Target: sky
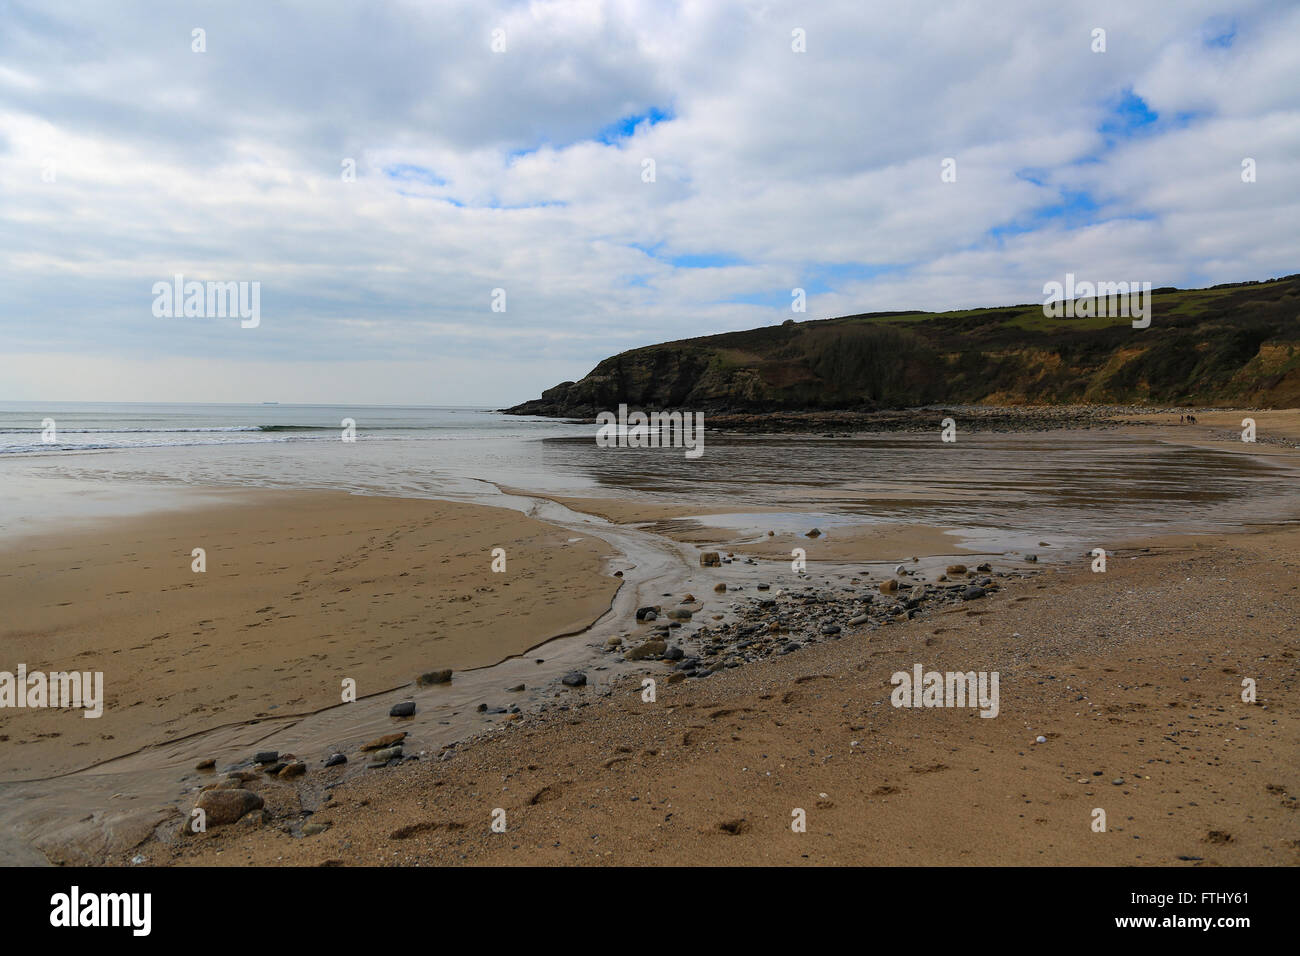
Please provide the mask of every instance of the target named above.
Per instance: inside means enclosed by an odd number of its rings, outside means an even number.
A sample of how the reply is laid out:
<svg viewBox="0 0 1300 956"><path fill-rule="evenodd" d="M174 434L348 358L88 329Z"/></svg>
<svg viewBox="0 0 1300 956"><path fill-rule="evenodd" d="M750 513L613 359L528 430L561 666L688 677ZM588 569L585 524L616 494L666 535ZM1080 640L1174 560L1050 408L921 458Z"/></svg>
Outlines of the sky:
<svg viewBox="0 0 1300 956"><path fill-rule="evenodd" d="M357 403L505 406L588 373L602 358L655 341L888 309L949 309L1042 301L1044 284L1066 277L1192 287L1300 272L1300 3L1191 0L931 2L549 2L338 0L0 1L0 400ZM156 284L189 281L256 283L261 305L254 328L228 316L159 316ZM794 289L804 289L806 312L793 313Z"/></svg>

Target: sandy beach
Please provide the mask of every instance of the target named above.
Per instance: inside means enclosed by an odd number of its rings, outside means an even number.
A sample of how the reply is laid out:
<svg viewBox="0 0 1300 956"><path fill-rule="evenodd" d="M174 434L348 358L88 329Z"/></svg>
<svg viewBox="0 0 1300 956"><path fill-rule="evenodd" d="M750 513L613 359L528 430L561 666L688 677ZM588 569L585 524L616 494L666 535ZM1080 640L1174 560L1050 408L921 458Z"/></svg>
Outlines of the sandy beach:
<svg viewBox="0 0 1300 956"><path fill-rule="evenodd" d="M582 538L508 510L458 503L326 493L238 489L235 503L98 522L69 532L28 538L0 556L0 602L6 610L0 641L9 671L24 662L29 672L73 670L104 673L104 716L92 720L51 708L6 710L0 759L0 782L53 776L218 727L340 706L343 679L353 680L360 699L410 683L421 673L444 669L460 671L492 665L556 636L584 628L606 610L619 582L603 569L611 550L597 538ZM504 548L506 573L491 572L494 548ZM193 549L204 549L206 570L194 571Z"/></svg>
<svg viewBox="0 0 1300 956"><path fill-rule="evenodd" d="M803 489L831 522L811 537L766 498L726 502L606 491L600 498L500 487L510 507L326 492L231 489L158 514L108 518L22 539L0 562L6 658L34 670L103 671L107 698L101 719L58 710L7 711L0 774L0 848L13 862L141 865L642 864L1297 864L1300 757L1295 716L1300 529L1287 525L1245 531L1111 538L1106 572L1094 572L1087 549L1041 540L1041 560L964 546L961 532L917 522L839 524L833 503L866 502L873 491ZM892 707L893 676L922 671L998 673L1001 687L996 720L970 707ZM200 833L181 833L193 807L215 790L247 793L248 808ZM1234 451L1212 420L1192 430L1157 421L1131 427L1194 446ZM1274 441L1244 449L1293 463L1294 450ZM422 687L416 676L443 669L453 676ZM343 679L356 680L357 701L340 701ZM791 548L806 550L806 570L791 569ZM505 548L507 571L491 571L495 547ZM206 571L193 571L193 548L205 548ZM1243 701L1243 679L1253 680L1258 700ZM414 715L390 716L404 700Z"/></svg>
<svg viewBox="0 0 1300 956"><path fill-rule="evenodd" d="M305 839L276 819L147 849L150 863L353 865L539 864L1204 865L1294 865L1300 861L1297 651L1295 570L1300 564L1300 533L1288 531L1209 542L1193 538L1154 543L1150 551L1119 554L1105 575L1080 568L1020 584L981 605L874 634L846 633L842 640L696 682L662 684L655 704L644 703L639 680L624 681L608 699L573 689L566 711L523 720L449 752L448 759L384 770L330 790L308 819L329 828ZM990 721L969 710L891 708L890 675L920 662L928 668L1001 671L1002 712ZM1242 703L1242 678L1258 681L1258 703ZM792 812L806 810L807 832L791 831ZM506 833L489 830L497 808L505 811ZM1092 830L1097 808L1106 812L1107 832Z"/></svg>

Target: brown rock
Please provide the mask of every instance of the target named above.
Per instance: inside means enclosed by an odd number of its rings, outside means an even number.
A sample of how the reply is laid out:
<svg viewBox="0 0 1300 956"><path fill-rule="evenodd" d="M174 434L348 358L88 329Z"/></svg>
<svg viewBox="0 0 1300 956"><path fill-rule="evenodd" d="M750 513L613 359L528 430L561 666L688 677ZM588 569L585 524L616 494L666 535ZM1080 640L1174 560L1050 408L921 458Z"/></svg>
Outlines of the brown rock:
<svg viewBox="0 0 1300 956"><path fill-rule="evenodd" d="M721 567L721 557L719 553L715 551L710 551L701 553L700 558L700 563L702 567Z"/></svg>
<svg viewBox="0 0 1300 956"><path fill-rule="evenodd" d="M666 642L662 640L649 640L637 647L626 652L625 656L627 660L639 660L649 657L663 656L667 648Z"/></svg>
<svg viewBox="0 0 1300 956"><path fill-rule="evenodd" d="M897 592L898 588L898 581L895 579L890 579L879 584L879 592L886 594L892 594Z"/></svg>
<svg viewBox="0 0 1300 956"><path fill-rule="evenodd" d="M287 779L297 777L305 774L307 770L306 764L301 761L295 761L288 764L279 772L278 776L283 779Z"/></svg>
<svg viewBox="0 0 1300 956"><path fill-rule="evenodd" d="M956 564L946 567L946 575L954 575L965 574L967 570L966 566L961 564Z"/></svg>
<svg viewBox="0 0 1300 956"><path fill-rule="evenodd" d="M385 749L403 741L407 734L406 732L398 732L380 737L365 744L360 748L362 752L372 751Z"/></svg>
<svg viewBox="0 0 1300 956"><path fill-rule="evenodd" d="M261 809L265 803L261 795L248 790L238 789L225 790L215 789L202 792L195 804L196 808L204 810L206 828L234 823L248 812ZM194 819L191 815L188 826L192 826Z"/></svg>
<svg viewBox="0 0 1300 956"><path fill-rule="evenodd" d="M418 676L417 681L417 685L421 687L447 683L451 683L453 672L450 668L424 673Z"/></svg>

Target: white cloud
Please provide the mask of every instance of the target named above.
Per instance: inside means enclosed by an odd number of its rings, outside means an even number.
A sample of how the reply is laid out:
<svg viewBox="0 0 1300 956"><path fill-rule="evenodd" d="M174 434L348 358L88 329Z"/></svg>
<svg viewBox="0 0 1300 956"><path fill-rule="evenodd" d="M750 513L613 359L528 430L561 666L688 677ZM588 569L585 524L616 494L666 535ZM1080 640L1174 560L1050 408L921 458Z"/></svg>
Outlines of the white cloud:
<svg viewBox="0 0 1300 956"><path fill-rule="evenodd" d="M778 4L625 2L290 4L10 3L0 47L0 323L7 347L0 398L238 400L279 382L281 400L507 404L584 373L602 357L640 344L781 321L793 286L810 288L808 318L881 309L959 307L1039 300L1043 283L1068 271L1186 286L1295 272L1300 172L1300 10L1285 2L1043 3ZM151 283L174 275L262 282L264 323L257 330L151 317ZM1109 137L1099 129L1128 90L1160 118L1132 135ZM672 117L608 144L595 137L621 120L659 109ZM207 30L208 52L190 52L192 27ZM1107 29L1107 53L1090 51L1092 28ZM940 182L940 162L956 158L958 182ZM1240 161L1257 160L1258 182L1241 183ZM508 312L491 312L491 291L506 288ZM1074 198L1083 208L1063 217L1043 213ZM807 53L790 50L793 28L806 30ZM656 182L641 181L644 158L656 160ZM506 53L489 48L495 28L505 29ZM341 180L345 158L356 159L357 181Z"/></svg>

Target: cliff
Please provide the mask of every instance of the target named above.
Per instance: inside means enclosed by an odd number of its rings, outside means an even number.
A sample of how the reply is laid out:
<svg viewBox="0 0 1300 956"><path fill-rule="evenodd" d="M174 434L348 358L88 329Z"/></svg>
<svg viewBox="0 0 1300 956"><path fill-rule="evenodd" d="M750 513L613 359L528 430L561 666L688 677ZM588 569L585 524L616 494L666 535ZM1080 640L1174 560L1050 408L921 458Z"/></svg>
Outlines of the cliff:
<svg viewBox="0 0 1300 956"><path fill-rule="evenodd" d="M586 418L624 403L636 409L680 409L727 413L895 409L934 404L1161 404L1300 407L1300 274L1267 281L1231 284L1198 290L1157 289L1150 295L1150 327L1136 330L1128 317L1046 317L1041 304L935 313L903 312L871 313L692 338L639 348L605 359L580 381L558 384L535 399L505 410L509 413Z"/></svg>

